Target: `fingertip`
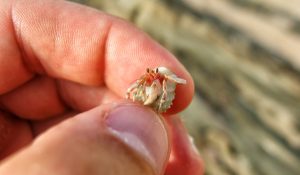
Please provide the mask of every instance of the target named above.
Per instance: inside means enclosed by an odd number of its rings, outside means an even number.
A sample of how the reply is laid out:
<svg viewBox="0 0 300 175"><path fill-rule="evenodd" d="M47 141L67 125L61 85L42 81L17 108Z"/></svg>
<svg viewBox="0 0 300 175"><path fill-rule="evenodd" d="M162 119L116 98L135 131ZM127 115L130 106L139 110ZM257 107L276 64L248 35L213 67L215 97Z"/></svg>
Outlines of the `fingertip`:
<svg viewBox="0 0 300 175"><path fill-rule="evenodd" d="M165 167L169 153L169 141L167 132L164 123L156 113L150 109L143 106L137 104L133 104L129 103L129 104L120 105L111 112L107 117L107 124L114 135L123 141L133 149L140 154L153 166L154 170L157 174L161 174Z"/></svg>
<svg viewBox="0 0 300 175"><path fill-rule="evenodd" d="M171 153L168 165L166 169L166 171L165 175L183 175L181 174L190 175L203 175L204 173L204 167L203 162L191 136L189 136L187 131L178 115L172 115L174 116L170 116L166 117L166 120L170 129L172 142Z"/></svg>

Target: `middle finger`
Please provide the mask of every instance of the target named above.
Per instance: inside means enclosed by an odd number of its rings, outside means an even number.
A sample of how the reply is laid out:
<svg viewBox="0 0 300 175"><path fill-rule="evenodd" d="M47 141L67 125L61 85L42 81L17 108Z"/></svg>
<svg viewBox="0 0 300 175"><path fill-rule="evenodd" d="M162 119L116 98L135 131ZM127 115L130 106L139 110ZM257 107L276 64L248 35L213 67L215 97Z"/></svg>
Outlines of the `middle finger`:
<svg viewBox="0 0 300 175"><path fill-rule="evenodd" d="M104 86L96 87L87 86L67 81L53 79L48 77L40 76L21 86L15 90L4 95L0 96L0 104L8 111L19 117L26 119L37 120L41 120L50 118L62 114L71 108L72 110L79 111L85 111L104 103L113 101L119 97L115 95Z"/></svg>

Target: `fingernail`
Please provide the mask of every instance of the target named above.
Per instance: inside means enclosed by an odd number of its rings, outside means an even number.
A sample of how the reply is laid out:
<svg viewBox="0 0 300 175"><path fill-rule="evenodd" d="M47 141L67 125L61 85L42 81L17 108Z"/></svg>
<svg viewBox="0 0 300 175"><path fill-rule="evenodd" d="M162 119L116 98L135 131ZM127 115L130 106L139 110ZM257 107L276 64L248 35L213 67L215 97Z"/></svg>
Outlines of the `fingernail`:
<svg viewBox="0 0 300 175"><path fill-rule="evenodd" d="M134 150L146 159L158 174L160 174L166 163L169 152L169 147L167 133L162 121L156 113L149 109L142 106L137 105L133 104L127 105L122 105L115 108L108 114L107 119L107 125L112 134L113 134Z"/></svg>

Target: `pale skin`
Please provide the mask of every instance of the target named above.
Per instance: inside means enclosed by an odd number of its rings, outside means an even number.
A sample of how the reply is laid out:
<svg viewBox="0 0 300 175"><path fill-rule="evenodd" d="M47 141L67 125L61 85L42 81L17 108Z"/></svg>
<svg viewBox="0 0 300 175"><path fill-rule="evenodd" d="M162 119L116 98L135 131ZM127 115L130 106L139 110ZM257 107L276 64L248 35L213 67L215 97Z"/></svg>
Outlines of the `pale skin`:
<svg viewBox="0 0 300 175"><path fill-rule="evenodd" d="M129 174L133 175L138 174L202 174L203 168L201 160L193 148L179 118L175 114L185 109L191 101L194 93L192 78L174 56L142 32L126 22L91 8L69 2L54 0L5 0L0 2L0 154L0 175L9 174L55 174L59 175L76 174ZM164 120L148 109L139 106L134 108L146 117L134 119L130 126L134 125L138 128L150 123L156 123L157 129L147 131L141 140L149 138L161 139L160 147L151 142L145 142L154 153L164 151L160 154L153 154L158 163L154 166L150 159L144 158L142 154L124 143L122 139L113 134L107 127L115 127L113 123L122 124L127 122L127 117L122 121L106 116L115 116L117 112L113 113L107 111L115 111L115 104L122 105L130 102L119 102L132 82L137 78L149 67L157 67L162 65L169 68L182 78L187 80L187 84L176 89L177 95L172 107L168 110ZM172 159L168 160L171 151ZM156 157L162 154L166 157Z"/></svg>

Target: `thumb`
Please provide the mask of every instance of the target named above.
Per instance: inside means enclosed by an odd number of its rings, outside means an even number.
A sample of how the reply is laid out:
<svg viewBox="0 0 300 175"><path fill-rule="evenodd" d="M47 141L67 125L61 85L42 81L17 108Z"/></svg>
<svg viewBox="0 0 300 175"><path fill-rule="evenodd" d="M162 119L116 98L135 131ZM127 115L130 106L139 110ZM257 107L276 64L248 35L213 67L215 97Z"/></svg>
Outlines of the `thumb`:
<svg viewBox="0 0 300 175"><path fill-rule="evenodd" d="M110 105L98 107L69 119L62 123L52 128L40 136L28 147L3 162L0 167L0 175L9 174L13 175L24 174L28 174L32 175L39 174L47 175L48 174L65 175L70 174L75 175L92 174L119 175L125 174L136 175L134 174L157 175L162 174L166 164L169 153L169 144L166 130L163 122L158 115L148 108L134 104L120 104L116 105Z"/></svg>

